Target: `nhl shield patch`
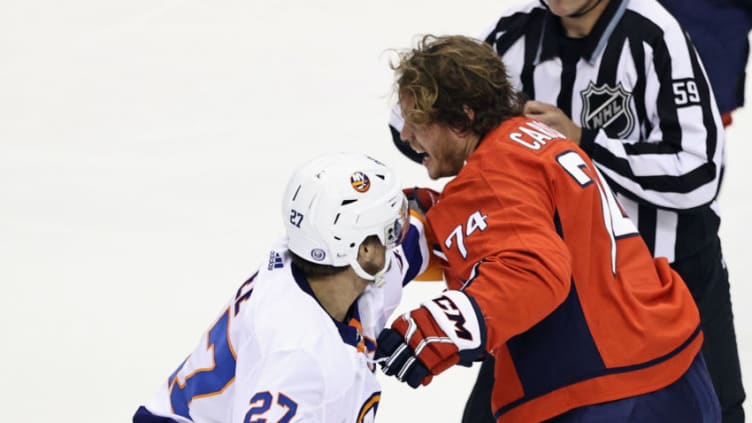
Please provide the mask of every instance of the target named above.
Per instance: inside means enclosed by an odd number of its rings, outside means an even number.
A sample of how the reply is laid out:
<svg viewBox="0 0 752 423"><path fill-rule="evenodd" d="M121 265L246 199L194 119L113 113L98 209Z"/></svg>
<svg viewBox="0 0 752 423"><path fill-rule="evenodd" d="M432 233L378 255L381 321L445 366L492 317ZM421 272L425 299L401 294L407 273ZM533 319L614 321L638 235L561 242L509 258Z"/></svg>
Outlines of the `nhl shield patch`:
<svg viewBox="0 0 752 423"><path fill-rule="evenodd" d="M636 120L629 106L632 94L624 89L620 82L615 88L605 84L597 86L591 81L586 89L581 91L582 105L581 119L583 127L590 129L596 129L603 128L610 137L623 138L632 132Z"/></svg>

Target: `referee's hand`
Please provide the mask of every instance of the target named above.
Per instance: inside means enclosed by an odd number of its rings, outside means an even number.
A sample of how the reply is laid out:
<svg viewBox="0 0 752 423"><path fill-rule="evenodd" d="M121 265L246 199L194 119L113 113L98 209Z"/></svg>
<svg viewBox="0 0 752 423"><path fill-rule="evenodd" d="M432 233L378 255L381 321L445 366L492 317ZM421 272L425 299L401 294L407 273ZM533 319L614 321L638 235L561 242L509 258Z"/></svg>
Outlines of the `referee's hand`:
<svg viewBox="0 0 752 423"><path fill-rule="evenodd" d="M569 139L579 145L581 137L581 128L574 123L561 109L553 105L533 100L525 102L524 112L527 117L537 120L559 131Z"/></svg>

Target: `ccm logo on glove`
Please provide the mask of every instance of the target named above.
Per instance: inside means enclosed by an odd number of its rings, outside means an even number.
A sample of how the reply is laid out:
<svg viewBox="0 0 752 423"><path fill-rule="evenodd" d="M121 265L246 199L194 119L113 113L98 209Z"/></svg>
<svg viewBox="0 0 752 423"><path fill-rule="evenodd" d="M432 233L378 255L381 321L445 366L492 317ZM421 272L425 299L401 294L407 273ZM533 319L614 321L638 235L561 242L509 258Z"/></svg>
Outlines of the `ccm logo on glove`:
<svg viewBox="0 0 752 423"><path fill-rule="evenodd" d="M466 320L463 316L460 310L451 299L445 296L443 296L433 300L431 300L444 310L444 313L449 320L454 322L455 332L458 337L472 342L472 335L465 327Z"/></svg>
<svg viewBox="0 0 752 423"><path fill-rule="evenodd" d="M442 295L426 302L420 307L402 315L393 322L391 328L384 329L379 336L375 357L385 374L396 377L414 388L429 383L434 377L455 364L468 365L484 357L486 337L485 323L475 301L462 291L448 290Z"/></svg>

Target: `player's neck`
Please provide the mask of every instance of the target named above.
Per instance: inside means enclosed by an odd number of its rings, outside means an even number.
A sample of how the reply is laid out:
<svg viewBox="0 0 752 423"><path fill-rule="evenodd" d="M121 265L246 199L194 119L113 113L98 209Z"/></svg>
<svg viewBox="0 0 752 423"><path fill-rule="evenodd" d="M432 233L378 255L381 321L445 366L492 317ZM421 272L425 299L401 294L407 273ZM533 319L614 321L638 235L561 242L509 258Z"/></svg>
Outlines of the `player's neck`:
<svg viewBox="0 0 752 423"><path fill-rule="evenodd" d="M463 162L467 160L469 157L477 148L481 140L480 136L471 130L457 131L459 130L451 130L454 134L455 138L460 141L459 145L461 146L463 155ZM464 105L463 108L468 117L472 122L475 118L475 111L468 106Z"/></svg>
<svg viewBox="0 0 752 423"><path fill-rule="evenodd" d="M566 35L572 38L581 38L589 35L608 4L610 0L601 0L598 4L582 16L572 17L567 17L565 16L560 18L562 26Z"/></svg>
<svg viewBox="0 0 752 423"><path fill-rule="evenodd" d="M333 276L309 279L309 283L317 299L328 313L337 321L343 322L349 309L355 301L365 289L369 282L359 277L350 269L349 270Z"/></svg>
<svg viewBox="0 0 752 423"><path fill-rule="evenodd" d="M473 133L468 133L467 138L467 142L465 146L464 159L467 160L472 153L476 150L480 142L480 137Z"/></svg>

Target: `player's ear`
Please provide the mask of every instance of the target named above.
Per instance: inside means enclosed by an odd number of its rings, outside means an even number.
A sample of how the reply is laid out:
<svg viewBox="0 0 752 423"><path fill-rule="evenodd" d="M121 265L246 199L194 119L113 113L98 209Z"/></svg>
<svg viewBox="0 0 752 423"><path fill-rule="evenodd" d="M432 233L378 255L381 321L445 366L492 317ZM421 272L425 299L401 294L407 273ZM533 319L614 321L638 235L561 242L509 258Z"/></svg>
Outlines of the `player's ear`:
<svg viewBox="0 0 752 423"><path fill-rule="evenodd" d="M466 128L458 129L460 128L455 128L455 132L461 135L473 134L473 126L475 119L476 114L474 110L469 106L463 103L462 107L463 111L468 119L467 122L468 124Z"/></svg>
<svg viewBox="0 0 752 423"><path fill-rule="evenodd" d="M373 235L368 237L360 244L358 254L358 261L366 272L373 274L383 267L384 253L384 248L377 236Z"/></svg>
<svg viewBox="0 0 752 423"><path fill-rule="evenodd" d="M463 105L463 110L471 122L475 121L474 120L475 114L474 110L467 105Z"/></svg>
<svg viewBox="0 0 752 423"><path fill-rule="evenodd" d="M380 242L376 236L369 236L360 244L358 254L359 259L368 261L376 252L377 246L380 245Z"/></svg>

